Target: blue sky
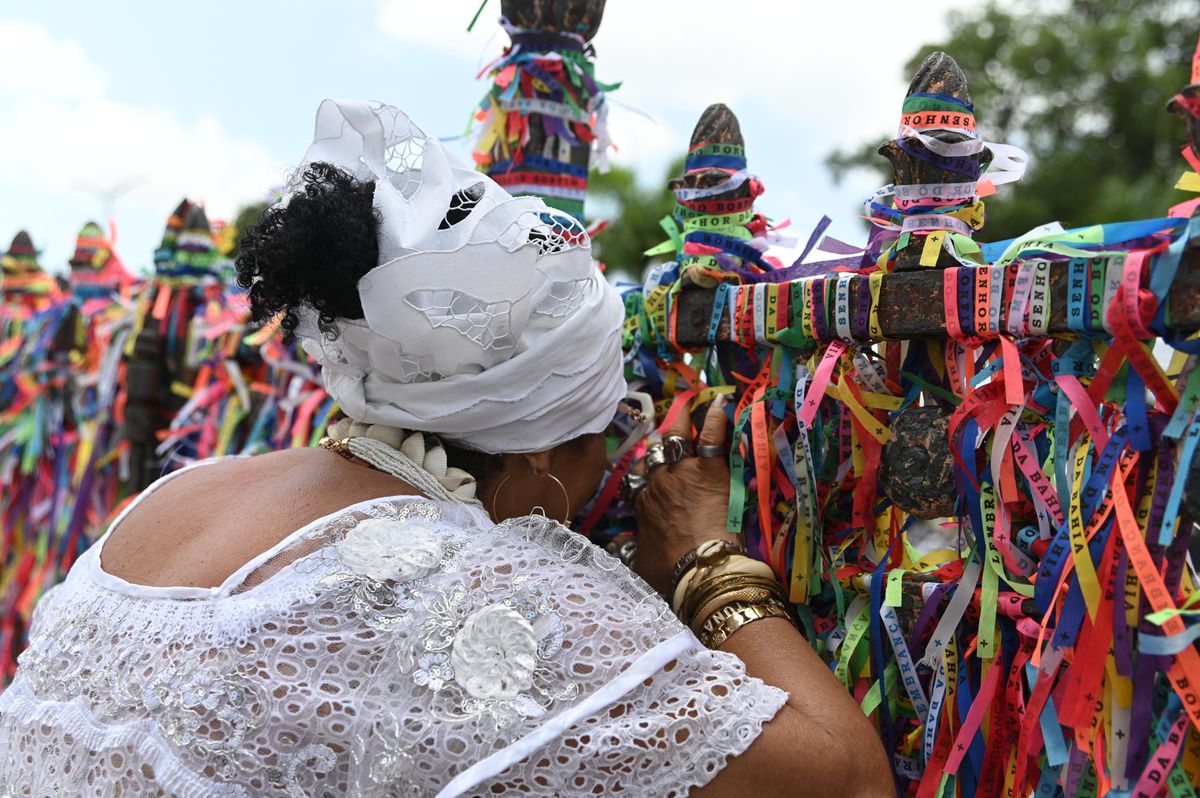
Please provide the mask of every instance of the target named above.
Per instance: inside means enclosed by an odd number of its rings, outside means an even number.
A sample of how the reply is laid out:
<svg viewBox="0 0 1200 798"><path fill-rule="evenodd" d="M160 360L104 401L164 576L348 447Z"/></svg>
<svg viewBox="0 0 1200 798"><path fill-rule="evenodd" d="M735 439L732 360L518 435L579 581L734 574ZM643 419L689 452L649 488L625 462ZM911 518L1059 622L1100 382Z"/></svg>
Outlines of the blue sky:
<svg viewBox="0 0 1200 798"><path fill-rule="evenodd" d="M500 0L490 0L473 33L464 31L478 0L346 0L336 3L307 0L208 0L200 5L132 0L115 4L43 0L0 8L0 237L5 245L18 228L30 230L48 268L63 269L81 223L113 213L118 230L117 251L133 271L148 266L167 215L182 196L205 202L214 218L230 217L241 204L261 198L300 159L310 139L315 108L324 97L363 97L398 104L432 135L460 134L486 86L474 76L506 43L497 26ZM822 163L831 148L880 140L894 128L906 82L901 66L920 42L937 40L947 29L940 13L884 17L887 4L850 1L824 5L776 0L742 0L740 25L729 24L729 4L710 0L610 0L596 45L598 78L625 83L614 95L610 126L620 150L614 161L634 166L646 184L661 180L668 160L685 149L692 125L708 102L726 101L740 117L752 168L768 187L759 207L777 220L788 218L803 237L825 212L836 219L831 232L855 240L864 236L857 215L861 200L875 188L876 177L863 172L836 186ZM125 189L113 202L103 199L117 185Z"/></svg>

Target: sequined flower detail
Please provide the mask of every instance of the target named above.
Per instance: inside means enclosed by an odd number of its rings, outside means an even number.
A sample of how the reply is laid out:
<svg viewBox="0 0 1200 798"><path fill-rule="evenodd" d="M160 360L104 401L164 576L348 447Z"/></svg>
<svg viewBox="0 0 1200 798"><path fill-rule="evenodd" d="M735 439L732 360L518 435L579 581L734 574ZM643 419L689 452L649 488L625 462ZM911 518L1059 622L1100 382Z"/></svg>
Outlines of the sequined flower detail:
<svg viewBox="0 0 1200 798"><path fill-rule="evenodd" d="M441 652L424 652L419 656L416 669L413 673L413 682L420 686L425 686L435 691L441 689L445 683L454 678L454 673L447 655Z"/></svg>
<svg viewBox="0 0 1200 798"><path fill-rule="evenodd" d="M536 663L537 641L533 626L517 612L502 603L480 609L468 617L455 636L450 657L455 681L472 697L478 699L512 699L531 686Z"/></svg>
<svg viewBox="0 0 1200 798"><path fill-rule="evenodd" d="M440 538L429 526L419 521L400 522L382 518L364 520L348 532L346 536L337 546L338 555L353 572L379 582L406 582L422 578L436 569L443 555L443 548Z"/></svg>
<svg viewBox="0 0 1200 798"><path fill-rule="evenodd" d="M416 771L416 765L412 756L394 745L375 749L369 768L369 779L372 784L387 785L387 795L399 798L419 798L423 793L420 784L412 779Z"/></svg>

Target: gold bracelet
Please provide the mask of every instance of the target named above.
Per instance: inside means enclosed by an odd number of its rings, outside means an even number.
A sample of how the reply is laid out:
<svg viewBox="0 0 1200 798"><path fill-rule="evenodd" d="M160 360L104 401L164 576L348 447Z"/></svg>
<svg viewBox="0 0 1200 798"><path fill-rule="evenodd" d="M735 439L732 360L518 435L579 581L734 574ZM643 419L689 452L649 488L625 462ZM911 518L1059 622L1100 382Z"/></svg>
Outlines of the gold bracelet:
<svg viewBox="0 0 1200 798"><path fill-rule="evenodd" d="M733 554L721 557L718 561L710 563L700 563L686 571L672 595L672 608L680 618L686 618L687 614L683 610L690 595L704 583L715 577L733 574L766 578L774 581L776 577L768 565L743 554Z"/></svg>
<svg viewBox="0 0 1200 798"><path fill-rule="evenodd" d="M737 631L753 622L769 618L782 618L794 623L783 606L773 602L755 604L738 603L727 605L708 619L697 636L708 649L717 649Z"/></svg>
<svg viewBox="0 0 1200 798"><path fill-rule="evenodd" d="M698 605L694 613L690 615L688 625L695 633L708 618L723 607L735 603L757 604L772 601L784 604L785 598L776 584L746 583L739 586L734 586L716 593Z"/></svg>
<svg viewBox="0 0 1200 798"><path fill-rule="evenodd" d="M729 573L709 578L703 582L693 586L680 609L679 617L690 626L699 618L707 617L712 611L702 612L702 608L725 595L744 591L748 589L757 589L770 592L782 601L785 597L782 590L774 579L768 579L761 576L736 573ZM731 600L752 600L749 597Z"/></svg>

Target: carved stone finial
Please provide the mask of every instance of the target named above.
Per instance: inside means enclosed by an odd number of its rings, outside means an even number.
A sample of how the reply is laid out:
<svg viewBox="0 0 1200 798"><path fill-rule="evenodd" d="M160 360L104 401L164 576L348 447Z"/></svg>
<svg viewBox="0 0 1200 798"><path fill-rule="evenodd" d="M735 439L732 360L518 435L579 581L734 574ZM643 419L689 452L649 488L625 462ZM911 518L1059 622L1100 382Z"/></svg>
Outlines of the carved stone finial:
<svg viewBox="0 0 1200 798"><path fill-rule="evenodd" d="M502 0L501 5L502 14L517 27L548 32L569 33L580 35L589 42L597 32L602 18L606 0Z"/></svg>
<svg viewBox="0 0 1200 798"><path fill-rule="evenodd" d="M111 254L106 245L103 230L97 222L88 220L77 235L76 249L68 263L73 271L98 271L103 269Z"/></svg>
<svg viewBox="0 0 1200 798"><path fill-rule="evenodd" d="M174 258L178 236L183 227L185 218L192 205L185 197L178 205L168 218L159 248L155 251L154 260L157 269L165 268Z"/></svg>
<svg viewBox="0 0 1200 798"><path fill-rule="evenodd" d="M14 237L2 260L4 274L8 275L35 272L40 272L41 268L37 261L37 252L27 231L21 230Z"/></svg>
<svg viewBox="0 0 1200 798"><path fill-rule="evenodd" d="M204 234L211 237L211 227L205 211L203 207L195 204L188 209L183 221L183 225L181 229L181 235L185 233L191 233Z"/></svg>
<svg viewBox="0 0 1200 798"><path fill-rule="evenodd" d="M46 296L54 292L56 285L55 279L44 272L38 260L39 254L35 247L29 234L22 229L14 237L7 251L0 254L0 291L5 302L20 298L33 298L36 303L37 298Z"/></svg>
<svg viewBox="0 0 1200 798"><path fill-rule="evenodd" d="M941 51L936 51L925 58L917 70L909 86L906 97L919 93L926 93L946 95L970 104L971 100L965 76L953 57Z"/></svg>
<svg viewBox="0 0 1200 798"><path fill-rule="evenodd" d="M716 103L707 107L696 124L689 145L689 151L705 144L728 144L743 149L745 145L738 119L729 107L722 103ZM715 168L700 168L686 171L683 175L670 180L668 185L671 190L686 188L711 188L729 177L728 172ZM746 198L750 196L751 184L748 180L731 191L713 196L714 200Z"/></svg>
<svg viewBox="0 0 1200 798"><path fill-rule="evenodd" d="M23 255L34 254L35 250L29 233L24 230L20 230L14 237L9 248L9 254L19 254Z"/></svg>
<svg viewBox="0 0 1200 798"><path fill-rule="evenodd" d="M199 205L191 205L187 211L176 241L174 260L186 275L194 277L199 273L211 271L220 257L207 215L203 207Z"/></svg>
<svg viewBox="0 0 1200 798"><path fill-rule="evenodd" d="M938 164L939 158L914 136L904 136L902 145L893 139L880 146L878 152L890 161L894 173L893 182L896 186L966 182L971 179L962 173ZM934 94L952 98L970 106L971 102L965 75L951 56L942 52L934 52L925 59L916 72L906 95L906 99L919 94ZM925 239L925 234L913 233L909 244L896 253L895 271L920 270L919 262ZM949 130L930 129L929 136L946 143L958 143L970 139L966 134ZM991 161L992 153L986 147L980 152L963 157L980 166L984 166ZM943 250L936 265L941 268L958 264ZM929 156L929 161L920 156Z"/></svg>

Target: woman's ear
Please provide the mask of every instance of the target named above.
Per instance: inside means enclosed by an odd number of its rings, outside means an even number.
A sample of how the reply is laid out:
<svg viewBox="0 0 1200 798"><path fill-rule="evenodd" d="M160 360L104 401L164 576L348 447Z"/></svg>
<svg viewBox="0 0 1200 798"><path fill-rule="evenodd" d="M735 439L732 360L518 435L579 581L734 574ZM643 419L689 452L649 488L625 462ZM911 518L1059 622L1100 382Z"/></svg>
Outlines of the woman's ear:
<svg viewBox="0 0 1200 798"><path fill-rule="evenodd" d="M540 474L548 473L550 470L551 451L545 451L529 453L524 453L520 456L524 458L534 472Z"/></svg>

